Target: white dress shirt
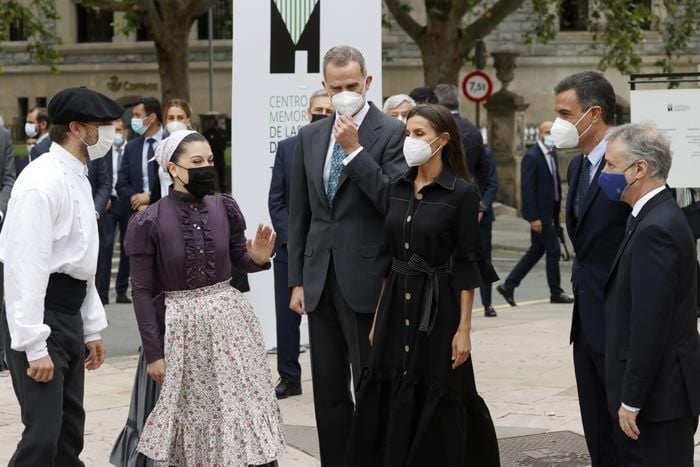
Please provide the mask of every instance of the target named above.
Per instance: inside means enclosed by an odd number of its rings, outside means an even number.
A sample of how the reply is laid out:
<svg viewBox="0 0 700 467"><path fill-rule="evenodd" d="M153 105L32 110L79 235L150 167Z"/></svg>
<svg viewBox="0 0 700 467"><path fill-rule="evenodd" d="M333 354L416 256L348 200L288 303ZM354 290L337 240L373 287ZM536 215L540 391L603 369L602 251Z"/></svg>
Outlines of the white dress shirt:
<svg viewBox="0 0 700 467"><path fill-rule="evenodd" d="M603 160L607 147L608 141L607 134L591 151L589 154L585 154L586 158L591 162L590 175L591 184L599 167Z"/></svg>
<svg viewBox="0 0 700 467"><path fill-rule="evenodd" d="M112 150L112 168L113 172L112 183L112 191L111 196L118 197L116 190L116 185L118 180L119 162L120 150L123 159L126 143L124 143L120 146L113 145Z"/></svg>
<svg viewBox="0 0 700 467"><path fill-rule="evenodd" d="M95 287L95 278L99 240L91 187L87 177L87 166L54 142L48 153L27 166L17 179L12 191L6 218L0 237L0 259L4 264L4 283L6 310L12 349L26 352L28 362L48 355L46 341L52 331L44 322L44 302L50 273L65 273L76 279L87 281L87 293L81 308L85 343L100 339L100 331L107 327L105 311Z"/></svg>
<svg viewBox="0 0 700 467"><path fill-rule="evenodd" d="M142 166L143 188L143 193L150 193L150 189L148 169L148 165L149 161L148 152L149 148L148 139L155 139L153 146L154 151L158 148L158 143L163 139L164 133L162 126L157 133L151 136L144 135L144 143L142 151Z"/></svg>
<svg viewBox="0 0 700 467"><path fill-rule="evenodd" d="M545 159L549 168L550 173L553 178L553 184L555 196L555 201L560 201L560 196L559 189L557 181L557 167L552 153L553 149L547 148L539 138L537 141L537 143L540 149L545 156Z"/></svg>
<svg viewBox="0 0 700 467"><path fill-rule="evenodd" d="M331 131L330 141L326 157L323 174L324 187L327 192L328 186L328 181L330 173L333 150L336 142L334 131ZM359 129L366 116L370 108L369 102L365 102L363 108L352 117L353 121L357 127ZM345 166L349 164L354 158L363 148L361 147L346 156L341 162ZM334 126L339 117L336 112L334 119Z"/></svg>

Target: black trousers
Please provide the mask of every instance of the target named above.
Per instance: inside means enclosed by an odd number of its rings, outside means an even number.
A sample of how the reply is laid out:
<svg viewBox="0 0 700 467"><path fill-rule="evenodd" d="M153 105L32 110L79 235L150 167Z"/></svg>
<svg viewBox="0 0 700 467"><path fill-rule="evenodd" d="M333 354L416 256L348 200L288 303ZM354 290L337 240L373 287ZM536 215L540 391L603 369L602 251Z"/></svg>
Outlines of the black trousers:
<svg viewBox="0 0 700 467"><path fill-rule="evenodd" d="M277 356L277 369L280 377L295 384L301 380L301 367L299 362L300 330L301 316L289 308L290 298L290 290L288 286L288 261L276 258L283 255L279 252L274 261L274 275L276 322Z"/></svg>
<svg viewBox="0 0 700 467"><path fill-rule="evenodd" d="M558 295L564 292L560 285L560 273L559 264L561 251L559 242L553 221L546 224L543 223L541 233L531 232L531 246L525 254L516 265L506 279L505 286L511 290L519 286L521 282L542 257L546 253L546 268L547 280L550 291L550 295Z"/></svg>
<svg viewBox="0 0 700 467"><path fill-rule="evenodd" d="M8 369L6 360L5 355L5 343L4 345L5 337L4 332L1 331L4 326L4 318L0 317L0 372ZM4 265L0 261L0 301L4 307Z"/></svg>
<svg viewBox="0 0 700 467"><path fill-rule="evenodd" d="M351 369L355 392L357 390L362 369L368 367L370 348L368 337L374 314L362 314L354 312L345 301L340 290L331 260L325 286L317 308L308 314L311 349L311 366L314 396L314 403L322 466L329 467L342 466L350 433L354 408L353 397L350 389Z"/></svg>
<svg viewBox="0 0 700 467"><path fill-rule="evenodd" d="M575 336L573 347L574 364L581 415L587 446L591 457L592 467L647 467L646 463L642 463L639 443L626 436L619 426L617 413L612 414L609 410L604 382L604 355L594 351L586 341L580 328Z"/></svg>
<svg viewBox="0 0 700 467"><path fill-rule="evenodd" d="M124 239L130 216L130 207L115 197L111 197L112 208L105 212L98 222L100 233L100 243L96 276L96 287L103 302L107 303L111 280L112 260L117 227L120 235L120 256L116 284L116 294L125 294L128 288L129 274L129 261L124 248Z"/></svg>
<svg viewBox="0 0 700 467"><path fill-rule="evenodd" d="M638 421L638 427L640 431L639 442L641 449L644 467L665 467L669 466L680 467L694 467L694 436L698 423L698 417L689 417L684 419L661 422L650 422Z"/></svg>
<svg viewBox="0 0 700 467"><path fill-rule="evenodd" d="M54 365L54 377L49 383L38 383L26 375L28 364L25 352L18 352L10 349L10 339L4 306L2 316L2 329L7 357L15 393L21 408L21 417L25 428L20 441L8 465L12 467L64 467L85 466L79 457L83 447L85 413L83 407L85 346L80 306L85 296L85 282L76 280L64 275L52 275L48 287L43 321L51 328L51 334L47 342L48 351Z"/></svg>

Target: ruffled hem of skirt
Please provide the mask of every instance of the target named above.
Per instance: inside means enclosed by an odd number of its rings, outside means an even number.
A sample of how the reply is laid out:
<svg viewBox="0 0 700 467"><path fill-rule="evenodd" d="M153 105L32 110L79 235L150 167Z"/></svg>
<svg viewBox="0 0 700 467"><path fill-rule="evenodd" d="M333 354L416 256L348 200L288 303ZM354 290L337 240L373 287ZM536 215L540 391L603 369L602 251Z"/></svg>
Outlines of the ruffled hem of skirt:
<svg viewBox="0 0 700 467"><path fill-rule="evenodd" d="M142 433L138 448L139 452L158 462L166 462L170 465L205 465L209 466L222 465L256 465L269 463L279 458L286 450L280 415L275 407L275 414L263 414L242 420L222 420L220 424L188 424L176 417L161 423L157 419L151 420ZM255 443L242 444L240 433L255 433Z"/></svg>

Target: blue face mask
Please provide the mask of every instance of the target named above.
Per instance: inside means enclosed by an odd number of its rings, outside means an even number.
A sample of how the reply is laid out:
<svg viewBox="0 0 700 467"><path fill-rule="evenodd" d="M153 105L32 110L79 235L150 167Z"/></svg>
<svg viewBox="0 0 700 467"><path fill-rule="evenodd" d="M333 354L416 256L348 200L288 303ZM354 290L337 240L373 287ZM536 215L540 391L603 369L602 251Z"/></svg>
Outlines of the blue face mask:
<svg viewBox="0 0 700 467"><path fill-rule="evenodd" d="M121 146L124 142L123 135L120 133L116 133L114 137L113 144L117 146Z"/></svg>
<svg viewBox="0 0 700 467"><path fill-rule="evenodd" d="M625 178L624 173L630 168L636 164L636 161L620 172L601 172L598 181L599 186L606 196L612 201L621 202L623 195L627 188L637 181L637 178L628 184Z"/></svg>
<svg viewBox="0 0 700 467"><path fill-rule="evenodd" d="M144 125L144 119L142 118L133 117L131 120L131 126L134 132L138 134L138 135L142 135L146 132L146 128Z"/></svg>
<svg viewBox="0 0 700 467"><path fill-rule="evenodd" d="M550 136L546 136L543 140L543 143L546 148L550 150L554 148L555 145L554 138Z"/></svg>

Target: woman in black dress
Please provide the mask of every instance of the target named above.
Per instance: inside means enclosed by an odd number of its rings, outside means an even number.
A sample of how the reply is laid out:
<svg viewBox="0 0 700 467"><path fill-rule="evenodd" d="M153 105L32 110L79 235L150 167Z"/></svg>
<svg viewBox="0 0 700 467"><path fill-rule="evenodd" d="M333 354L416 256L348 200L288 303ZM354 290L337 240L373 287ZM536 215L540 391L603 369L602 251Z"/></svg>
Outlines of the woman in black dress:
<svg viewBox="0 0 700 467"><path fill-rule="evenodd" d="M370 365L362 376L346 464L353 467L390 467L460 466L490 467L500 465L498 447L493 423L485 403L477 393L472 365L470 332L474 289L499 279L491 265L482 259L478 223L479 194L476 187L470 180L457 127L449 110L439 105L423 105L412 109L408 116L404 154L411 169L392 186L386 223L386 239L376 263L376 271L385 278L370 338L373 344Z"/></svg>

